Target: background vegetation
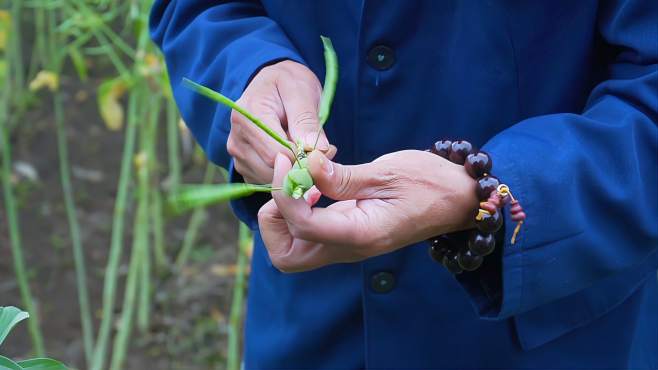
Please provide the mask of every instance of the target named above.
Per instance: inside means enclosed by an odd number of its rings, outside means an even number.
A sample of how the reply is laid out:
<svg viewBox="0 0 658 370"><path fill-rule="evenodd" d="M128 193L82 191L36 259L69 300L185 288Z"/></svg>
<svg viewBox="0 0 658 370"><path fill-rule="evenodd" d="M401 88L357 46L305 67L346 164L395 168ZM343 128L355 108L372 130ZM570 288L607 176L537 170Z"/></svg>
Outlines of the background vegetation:
<svg viewBox="0 0 658 370"><path fill-rule="evenodd" d="M208 163L181 121L172 98L162 58L148 37L147 20L152 0L0 0L0 144L2 195L0 202L0 306L14 305L28 311L32 317L14 331L0 349L0 353L16 359L48 355L78 369L176 369L239 368L245 284L251 245L249 231L235 220L226 205L205 209L199 207L184 215L174 216L167 212L167 197L185 182L225 182L225 171Z"/></svg>

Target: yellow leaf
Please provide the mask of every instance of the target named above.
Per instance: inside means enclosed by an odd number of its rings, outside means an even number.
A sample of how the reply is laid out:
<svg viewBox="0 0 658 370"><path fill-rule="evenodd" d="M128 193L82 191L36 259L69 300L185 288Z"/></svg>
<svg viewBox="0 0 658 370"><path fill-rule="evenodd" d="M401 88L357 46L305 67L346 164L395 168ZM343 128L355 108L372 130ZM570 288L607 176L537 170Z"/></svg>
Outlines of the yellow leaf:
<svg viewBox="0 0 658 370"><path fill-rule="evenodd" d="M29 86L29 90L34 92L40 90L45 87L52 91L58 90L59 84L59 75L53 72L44 70L38 72L34 79L30 82Z"/></svg>
<svg viewBox="0 0 658 370"><path fill-rule="evenodd" d="M97 100L101 116L107 128L112 131L118 131L123 127L124 115L124 110L119 99L125 94L127 87L127 81L121 78L104 81L98 88Z"/></svg>

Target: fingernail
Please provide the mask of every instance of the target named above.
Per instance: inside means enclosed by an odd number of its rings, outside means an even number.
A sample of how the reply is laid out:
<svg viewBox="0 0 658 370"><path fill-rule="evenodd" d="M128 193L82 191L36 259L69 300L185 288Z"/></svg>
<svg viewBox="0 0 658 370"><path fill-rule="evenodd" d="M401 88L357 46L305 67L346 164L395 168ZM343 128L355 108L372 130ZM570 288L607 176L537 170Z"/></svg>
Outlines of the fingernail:
<svg viewBox="0 0 658 370"><path fill-rule="evenodd" d="M322 151L327 151L329 148L326 138L322 137L318 137L318 133L316 132L314 133L310 133L306 135L305 144L307 146L313 148L317 139L317 144L316 148Z"/></svg>
<svg viewBox="0 0 658 370"><path fill-rule="evenodd" d="M330 161L324 158L321 158L320 160L320 164L322 169L328 176L332 176L334 173L334 171L333 162Z"/></svg>

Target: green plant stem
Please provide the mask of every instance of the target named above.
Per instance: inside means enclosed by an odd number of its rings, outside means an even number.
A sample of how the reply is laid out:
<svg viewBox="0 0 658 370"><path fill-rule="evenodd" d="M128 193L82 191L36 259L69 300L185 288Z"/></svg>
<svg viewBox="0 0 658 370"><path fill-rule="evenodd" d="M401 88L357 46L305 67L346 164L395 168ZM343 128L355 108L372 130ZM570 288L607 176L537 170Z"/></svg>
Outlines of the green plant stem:
<svg viewBox="0 0 658 370"><path fill-rule="evenodd" d="M235 279L230 314L228 332L228 343L227 370L239 370L241 354L240 345L240 340L242 331L243 313L245 286L245 278L248 259L247 252L252 246L252 237L249 228L244 224L240 222Z"/></svg>
<svg viewBox="0 0 658 370"><path fill-rule="evenodd" d="M106 269L103 294L103 315L95 347L91 370L102 370L105 361L108 343L110 337L113 319L113 312L118 276L118 272L123 246L124 219L129 187L131 179L131 169L132 157L134 152L137 120L138 91L130 92L128 107L128 117L117 193L114 211L112 232L108 263Z"/></svg>
<svg viewBox="0 0 658 370"><path fill-rule="evenodd" d="M73 196L73 191L71 183L68 148L66 137L66 132L64 122L62 97L60 91L55 91L53 97L53 101L55 114L56 132L58 147L58 155L60 175L67 217L70 231L74 261L82 330L83 342L86 361L90 365L93 355L93 328L86 276L87 276L77 213Z"/></svg>
<svg viewBox="0 0 658 370"><path fill-rule="evenodd" d="M151 265L150 248L148 235L149 231L148 213L149 207L149 200L148 193L139 195L146 197L145 201L140 201L139 207L145 208L141 216L139 228L136 232L146 234L146 238L140 238L140 242L144 245L140 247L144 249L142 253L140 275L139 300L137 322L139 330L143 333L147 331L150 324L150 319L151 297L152 293L151 284Z"/></svg>
<svg viewBox="0 0 658 370"><path fill-rule="evenodd" d="M148 328L150 320L151 294L151 258L149 238L148 238L150 226L148 215L150 209L151 191L151 174L155 168L156 159L155 156L155 142L154 132L159 117L160 105L160 99L158 95L149 98L149 111L145 111L140 131L140 148L143 161L138 167L138 207L143 208L142 217L137 224L139 228L137 232L142 233L146 233L147 237L142 241L145 245L141 246L144 250L142 258L141 279L137 321L140 331L146 332Z"/></svg>
<svg viewBox="0 0 658 370"><path fill-rule="evenodd" d="M169 261L166 252L164 236L164 226L162 200L162 194L159 188L152 192L151 207L153 246L157 270L155 271L158 273L163 273L169 265Z"/></svg>
<svg viewBox="0 0 658 370"><path fill-rule="evenodd" d="M2 147L2 182L5 205L14 267L22 302L32 319L28 321L28 329L32 343L33 349L37 356L42 357L45 353L42 335L39 326L39 316L34 304L27 277L20 235L17 208L13 192L11 181L11 145L9 140L8 119L8 113L10 90L10 84L5 84L0 97L0 144Z"/></svg>
<svg viewBox="0 0 658 370"><path fill-rule="evenodd" d="M320 126L323 127L329 117L336 90L337 80L338 82L339 69L337 57L331 41L328 37L320 36L323 43L325 64L325 78L323 86L323 90L319 107L319 111L318 115ZM322 130L320 129L317 134L313 148L316 148Z"/></svg>
<svg viewBox="0 0 658 370"><path fill-rule="evenodd" d="M144 80L138 80L135 87L129 95L127 127L118 188L113 220L113 226L109 259L105 277L103 297L103 316L94 353L91 370L102 370L105 362L109 338L111 333L112 321L119 265L123 247L122 238L123 240L124 216L131 175L131 165L135 144L135 134L137 122L137 105L145 102L137 100L139 96L147 95ZM148 42L148 32L142 31L138 37L137 55L143 55ZM138 71L139 67L136 63L134 71Z"/></svg>
<svg viewBox="0 0 658 370"><path fill-rule="evenodd" d="M144 204L140 204L137 209L136 222L137 227L134 233L131 257L124 296L120 325L114 341L110 370L121 370L124 362L130 337L132 331L136 297L138 288L139 280L143 266L143 260L147 252L146 245L148 242L148 209L144 207Z"/></svg>
<svg viewBox="0 0 658 370"><path fill-rule="evenodd" d="M182 246L175 263L176 270L180 271L186 264L190 254L197 239L198 233L201 228L207 219L205 207L196 207L190 217L190 220L184 237ZM204 176L203 184L207 185L211 183L213 178L215 175L215 169L213 164L209 163Z"/></svg>
<svg viewBox="0 0 658 370"><path fill-rule="evenodd" d="M153 248L155 260L155 264L157 272L164 272L169 263L165 251L163 210L162 209L162 197L159 178L159 168L156 149L157 144L159 115L162 101L162 96L156 96L156 105L152 112L152 119L149 121L147 150L150 161L149 165L151 193L150 197L151 229L153 240Z"/></svg>
<svg viewBox="0 0 658 370"><path fill-rule="evenodd" d="M64 122L64 112L62 94L60 90L56 90L53 94L53 105L55 120L60 178L71 240L75 271L84 350L86 363L90 364L92 360L94 335L91 311L86 276L86 268L79 223L73 193L68 146L66 136L66 128ZM56 37L55 26L55 15L54 10L49 10L48 25L49 42L55 44L48 48L50 64L50 69L58 75L61 71L61 61L58 57L57 48L61 41Z"/></svg>
<svg viewBox="0 0 658 370"><path fill-rule="evenodd" d="M9 47L12 48L10 61L11 64L9 70L8 76L13 77L14 84L11 96L20 99L23 97L23 92L25 84L25 77L23 68L21 31L20 26L22 23L22 1L12 1L11 14L11 31Z"/></svg>
<svg viewBox="0 0 658 370"><path fill-rule="evenodd" d="M176 107L174 101L170 101L166 106L167 140L168 159L169 167L170 190L175 191L181 182L181 168L179 156L180 156L178 144L179 136L178 124Z"/></svg>
<svg viewBox="0 0 658 370"><path fill-rule="evenodd" d="M33 49L33 53L32 60L30 64L30 68L28 74L28 79L32 76L36 75L38 66L46 64L47 57L46 56L44 36L46 32L45 29L45 16L43 7L37 7L34 9L35 21L35 48Z"/></svg>

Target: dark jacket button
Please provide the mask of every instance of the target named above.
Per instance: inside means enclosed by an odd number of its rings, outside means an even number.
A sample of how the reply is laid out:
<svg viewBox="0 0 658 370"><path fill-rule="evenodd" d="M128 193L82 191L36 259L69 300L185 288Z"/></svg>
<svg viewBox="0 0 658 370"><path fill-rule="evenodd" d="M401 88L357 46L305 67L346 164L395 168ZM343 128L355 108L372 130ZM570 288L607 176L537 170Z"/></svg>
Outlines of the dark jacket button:
<svg viewBox="0 0 658 370"><path fill-rule="evenodd" d="M395 62L395 54L393 49L387 46L381 45L374 46L368 53L367 58L368 64L375 69L380 70L386 70L392 67Z"/></svg>
<svg viewBox="0 0 658 370"><path fill-rule="evenodd" d="M393 290L395 286L395 277L392 273L388 272L379 272L372 275L371 282L371 288L374 292L379 293L387 293Z"/></svg>

